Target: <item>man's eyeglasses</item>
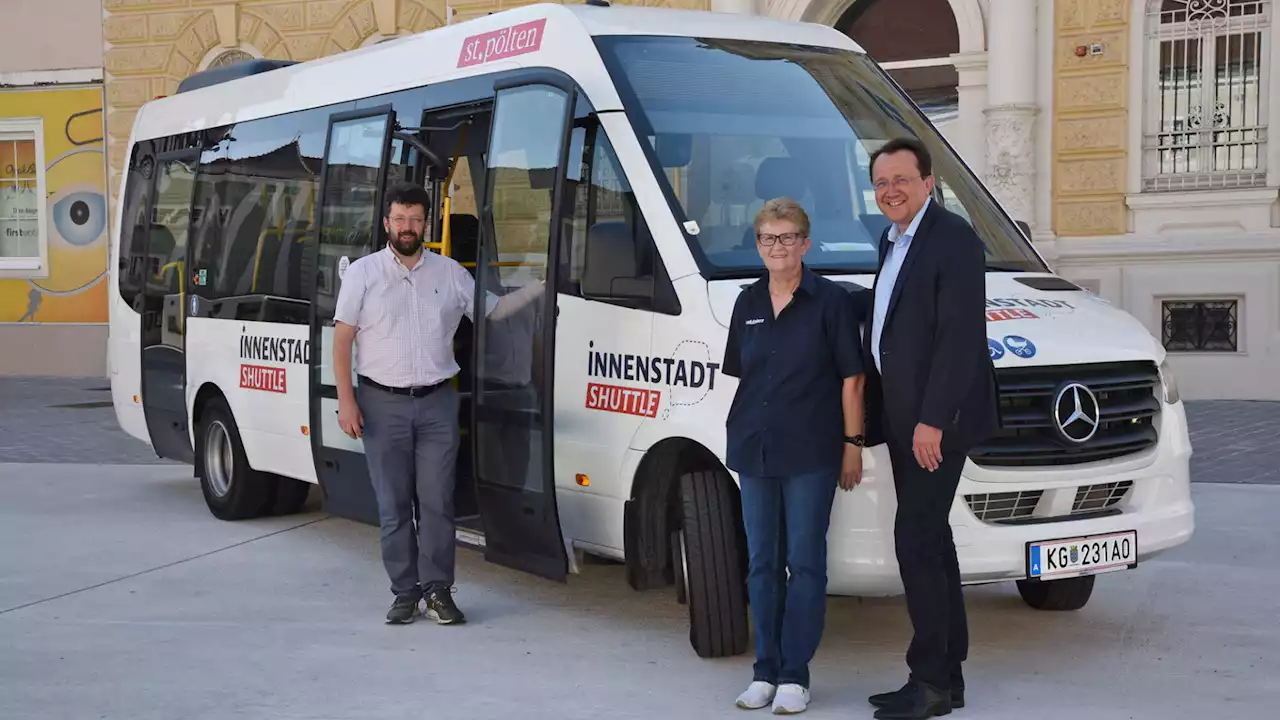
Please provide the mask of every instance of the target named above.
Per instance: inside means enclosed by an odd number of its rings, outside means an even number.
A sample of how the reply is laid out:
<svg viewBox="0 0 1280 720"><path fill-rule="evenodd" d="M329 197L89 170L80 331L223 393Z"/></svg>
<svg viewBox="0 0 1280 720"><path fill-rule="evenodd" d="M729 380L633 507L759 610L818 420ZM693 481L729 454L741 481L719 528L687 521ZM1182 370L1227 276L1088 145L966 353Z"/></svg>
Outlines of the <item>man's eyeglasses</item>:
<svg viewBox="0 0 1280 720"><path fill-rule="evenodd" d="M397 227L421 227L425 225L426 219L420 216L415 216L393 215L388 218L390 225Z"/></svg>
<svg viewBox="0 0 1280 720"><path fill-rule="evenodd" d="M905 189L905 188L921 178L917 177L912 178L897 176L890 181L882 179L875 182L874 187L877 192L882 192L888 189L890 185L899 190Z"/></svg>
<svg viewBox="0 0 1280 720"><path fill-rule="evenodd" d="M767 247L779 242L785 246L792 246L798 243L804 236L800 233L794 233L772 234L758 234L757 237L759 244Z"/></svg>

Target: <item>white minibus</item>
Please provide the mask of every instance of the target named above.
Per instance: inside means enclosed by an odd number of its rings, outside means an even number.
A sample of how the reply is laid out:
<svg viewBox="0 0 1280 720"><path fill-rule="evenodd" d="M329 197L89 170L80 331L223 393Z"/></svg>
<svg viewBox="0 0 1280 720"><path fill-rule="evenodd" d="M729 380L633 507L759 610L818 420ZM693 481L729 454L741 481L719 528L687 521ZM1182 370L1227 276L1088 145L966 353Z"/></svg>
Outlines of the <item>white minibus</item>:
<svg viewBox="0 0 1280 720"><path fill-rule="evenodd" d="M744 539L735 474L724 468L725 418L736 384L720 372L729 316L739 291L763 272L753 239L753 214L764 200L786 194L802 202L813 220L808 265L866 301L876 268L878 240L887 223L875 204L867 160L879 144L903 134L922 139L933 153L938 202L969 219L986 244L989 338L999 385L1002 431L971 453L950 514L964 583L1015 582L1027 605L1045 610L1081 608L1101 573L1128 569L1188 539L1193 530L1187 425L1164 351L1140 322L1053 273L1025 235L901 89L851 39L829 27L746 16L589 3L526 6L305 63L255 60L198 73L140 110L131 131L115 220L110 297L110 377L118 424L161 456L190 463L212 514L227 520L297 512L316 484L329 514L371 524L378 518L361 445L339 429L332 349L334 303L348 263L383 246L382 197L393 182L418 181L434 196L429 248L457 259L474 273L478 291L500 293L545 279L546 296L507 319L466 321L456 337L463 436L455 499L459 541L480 547L488 561L565 582L587 554L622 562L635 590L668 588L689 609L691 645L701 657L740 654L748 648ZM863 485L836 498L829 536L830 594L892 596L901 592L893 545L894 492L884 447L867 449Z"/></svg>

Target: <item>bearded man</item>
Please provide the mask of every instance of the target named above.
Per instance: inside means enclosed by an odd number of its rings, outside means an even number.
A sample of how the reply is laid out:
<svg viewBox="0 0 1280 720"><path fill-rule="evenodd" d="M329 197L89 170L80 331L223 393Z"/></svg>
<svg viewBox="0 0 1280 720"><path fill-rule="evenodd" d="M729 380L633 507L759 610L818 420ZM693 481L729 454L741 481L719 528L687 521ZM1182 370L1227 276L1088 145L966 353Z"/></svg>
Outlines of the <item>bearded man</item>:
<svg viewBox="0 0 1280 720"><path fill-rule="evenodd" d="M426 601L425 616L445 625L465 623L465 616L454 603L455 530L454 497L456 459L460 441L458 392L451 381L460 370L453 353L453 338L463 316L474 321L475 285L472 275L454 259L423 249L432 198L420 185L402 185L388 191L384 224L388 240L384 248L351 262L342 280L335 311L334 362L339 404L339 425L351 438L362 438L371 480L379 510L382 558L394 599L385 621L390 624L408 624L419 615L419 602ZM497 321L544 294L544 284L536 281L507 295L484 292L484 315ZM359 339L357 362L358 396L352 380L352 346Z"/></svg>

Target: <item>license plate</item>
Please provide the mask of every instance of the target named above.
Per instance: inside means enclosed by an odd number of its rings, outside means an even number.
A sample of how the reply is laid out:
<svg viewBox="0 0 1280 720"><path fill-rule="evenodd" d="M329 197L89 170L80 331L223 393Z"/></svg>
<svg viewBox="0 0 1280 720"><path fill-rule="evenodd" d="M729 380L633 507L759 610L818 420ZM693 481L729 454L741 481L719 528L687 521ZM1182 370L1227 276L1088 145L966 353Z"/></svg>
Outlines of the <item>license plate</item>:
<svg viewBox="0 0 1280 720"><path fill-rule="evenodd" d="M1117 571L1135 567L1137 563L1137 531L1123 531L1114 533L1032 542L1027 543L1027 578L1055 579Z"/></svg>

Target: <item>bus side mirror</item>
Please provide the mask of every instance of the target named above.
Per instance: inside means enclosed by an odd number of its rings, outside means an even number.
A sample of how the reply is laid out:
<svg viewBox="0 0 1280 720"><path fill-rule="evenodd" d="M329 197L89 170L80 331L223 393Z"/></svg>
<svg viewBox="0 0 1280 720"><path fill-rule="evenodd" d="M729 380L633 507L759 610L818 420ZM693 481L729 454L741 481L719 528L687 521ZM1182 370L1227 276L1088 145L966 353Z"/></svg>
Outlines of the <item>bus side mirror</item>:
<svg viewBox="0 0 1280 720"><path fill-rule="evenodd" d="M1027 239L1030 240L1031 238L1031 232L1029 224L1025 221L1021 220L1016 220L1015 223L1019 228Z"/></svg>
<svg viewBox="0 0 1280 720"><path fill-rule="evenodd" d="M649 299L653 293L653 277L638 277L639 271L637 239L633 237L630 225L626 221L598 222L591 227L587 240L580 288L584 298L615 299Z"/></svg>

